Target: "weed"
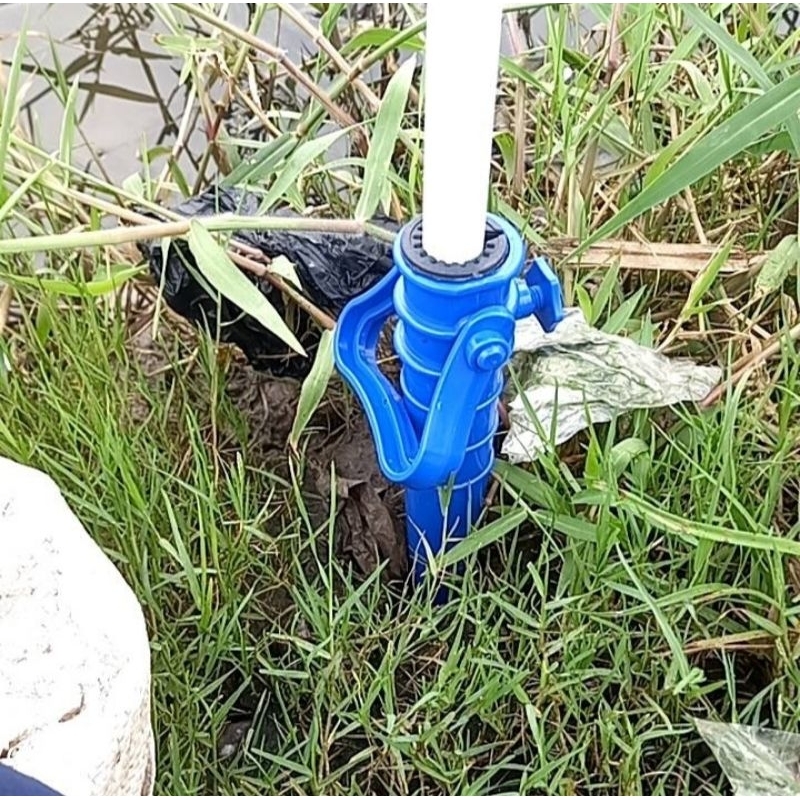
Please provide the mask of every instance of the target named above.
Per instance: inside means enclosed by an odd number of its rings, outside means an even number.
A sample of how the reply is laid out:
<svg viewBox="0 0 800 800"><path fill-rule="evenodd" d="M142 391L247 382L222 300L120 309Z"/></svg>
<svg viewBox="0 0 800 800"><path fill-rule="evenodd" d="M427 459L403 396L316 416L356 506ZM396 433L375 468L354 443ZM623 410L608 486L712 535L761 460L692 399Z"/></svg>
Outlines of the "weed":
<svg viewBox="0 0 800 800"><path fill-rule="evenodd" d="M781 33L764 5L732 5L727 19L695 6L594 6L601 38L580 36L567 6L546 8L547 43L529 42L502 59L492 203L556 260L570 303L579 303L593 324L681 354L724 365L730 377L704 408L640 414L596 428L525 468L499 464L493 501L464 550L466 573L445 578L453 590L446 606L432 606L433 586L412 589L387 580L386 565L367 575L336 553L341 495L316 496L309 478L315 454L352 431L359 411L334 377L319 408L320 385L307 390L289 455L284 449L299 388L278 395L211 335L195 335L159 304L140 269L136 241L190 235L191 225L159 205L209 180L215 164L223 180L261 192L266 210L285 205L303 213L299 221L268 215L247 224L362 230L374 210L410 217L420 203L420 86L405 59L424 45L424 22L415 6L326 4L318 18L282 4L255 10L245 30L228 21L225 8L177 4L156 11L167 32L160 45L184 59L188 102L183 120L202 119L210 136L206 148L185 163L187 121L171 149L145 153L141 178L120 188L72 165L76 98L66 74L53 77L65 105L58 154L46 153L17 122L26 42L22 36L5 84L0 142L3 164L0 320L0 453L45 470L58 482L78 516L124 574L143 605L151 638L159 794L719 793L728 787L691 723L695 716L798 730L800 388L796 259L781 264L797 234L797 80L793 79L798 32ZM220 215L193 231L219 289L230 292L233 266L265 274L291 294L291 287L229 236L244 220ZM266 41L279 16L317 43L302 65ZM368 149L382 131L397 143Z"/></svg>

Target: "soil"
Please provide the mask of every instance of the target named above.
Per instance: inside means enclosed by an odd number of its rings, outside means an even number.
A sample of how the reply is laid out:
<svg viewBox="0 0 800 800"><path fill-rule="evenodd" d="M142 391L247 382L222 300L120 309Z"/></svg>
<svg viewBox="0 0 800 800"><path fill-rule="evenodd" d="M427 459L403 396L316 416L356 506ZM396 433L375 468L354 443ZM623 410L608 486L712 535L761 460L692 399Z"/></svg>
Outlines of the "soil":
<svg viewBox="0 0 800 800"><path fill-rule="evenodd" d="M387 482L380 471L368 425L354 403L347 413L330 403L323 403L309 424L303 459L296 460L305 467L302 477L303 495L314 527L326 525L330 515L332 475L336 485L335 498L334 553L345 562L352 563L360 574L369 575L386 562L384 573L387 580L403 580L407 573L402 497L401 490ZM292 378L276 377L251 367L235 347L222 344L218 349L218 362L224 377L224 394L243 423L242 430L229 429L229 423L221 419L217 443L220 456L244 452L249 463L274 470L288 479L290 453L287 444L302 383ZM177 365L196 366L199 333L165 308L158 309L161 317L154 336L155 294L147 288L142 289L129 307L128 353L156 392L159 383L173 381ZM151 411L150 398L137 392L130 397L131 417L137 425L145 422ZM195 398L198 414L208 402L204 376Z"/></svg>

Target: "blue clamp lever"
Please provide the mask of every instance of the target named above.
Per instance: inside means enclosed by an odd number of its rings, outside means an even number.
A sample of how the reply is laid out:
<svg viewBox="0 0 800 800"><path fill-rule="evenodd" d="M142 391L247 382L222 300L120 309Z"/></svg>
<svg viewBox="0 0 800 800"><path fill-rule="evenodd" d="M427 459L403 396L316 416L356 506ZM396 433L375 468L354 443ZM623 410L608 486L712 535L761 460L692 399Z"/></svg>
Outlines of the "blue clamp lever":
<svg viewBox="0 0 800 800"><path fill-rule="evenodd" d="M564 316L559 282L544 257L535 258L521 279L526 250L517 231L504 218L489 215L485 248L480 257L464 265L447 265L430 258L422 248L422 221L419 217L400 230L393 247L394 267L377 285L348 304L337 322L334 344L336 365L362 403L375 441L379 464L388 479L405 487L409 552L416 576L422 575L422 545L435 553L464 537L479 512L494 458L493 439L498 425L497 402L504 386L503 370L512 354L515 320L533 313L548 331ZM401 363L400 392L379 370L376 357L377 340L387 320L395 314L398 318L393 341ZM450 507L442 509L437 488L450 484Z"/></svg>

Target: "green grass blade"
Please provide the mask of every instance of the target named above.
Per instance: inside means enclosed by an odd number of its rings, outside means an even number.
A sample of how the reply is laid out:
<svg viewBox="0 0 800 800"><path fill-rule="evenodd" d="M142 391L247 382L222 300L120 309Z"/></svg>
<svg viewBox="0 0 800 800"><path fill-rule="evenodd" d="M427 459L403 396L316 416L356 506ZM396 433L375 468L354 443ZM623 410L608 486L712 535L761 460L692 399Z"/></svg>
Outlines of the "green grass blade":
<svg viewBox="0 0 800 800"><path fill-rule="evenodd" d="M235 187L247 182L256 182L273 173L284 158L295 148L297 141L296 137L290 133L281 135L259 149L250 157L245 159L222 180L222 185L226 187Z"/></svg>
<svg viewBox="0 0 800 800"><path fill-rule="evenodd" d="M617 262L605 274L592 300L591 309L591 316L588 318L591 325L596 326L599 322L605 312L614 293L619 288L619 263Z"/></svg>
<svg viewBox="0 0 800 800"><path fill-rule="evenodd" d="M59 150L60 160L67 164L71 163L72 151L77 120L75 112L75 108L79 87L79 76L76 77L69 89L64 108L59 139ZM65 176L65 180L69 180L68 172Z"/></svg>
<svg viewBox="0 0 800 800"><path fill-rule="evenodd" d="M620 562L631 581L636 591L632 594L649 608L670 648L673 658L682 679L686 680L690 678L692 669L684 652L682 643L660 606L648 592L624 556L621 550L617 544L617 551Z"/></svg>
<svg viewBox="0 0 800 800"><path fill-rule="evenodd" d="M440 565L444 568L454 565L481 549L501 539L525 521L527 514L523 509L517 509L497 519L480 529L473 531L464 539L460 541L440 557Z"/></svg>
<svg viewBox="0 0 800 800"><path fill-rule="evenodd" d="M691 144L701 131L710 125L710 121L706 115L700 115L665 147L661 150L646 172L643 181L643 187L647 189L658 177L662 175L675 155Z"/></svg>
<svg viewBox="0 0 800 800"><path fill-rule="evenodd" d="M302 144L290 156L268 191L261 205L262 212L269 211L276 202L281 199L289 188L296 180L307 166L329 149L333 143L347 133L347 129L342 129Z"/></svg>
<svg viewBox="0 0 800 800"><path fill-rule="evenodd" d="M800 556L800 542L775 536L730 528L686 519L660 509L640 498L631 495L627 495L620 501L619 505L654 527L665 532L703 541L709 541L788 555Z"/></svg>
<svg viewBox="0 0 800 800"><path fill-rule="evenodd" d="M341 50L341 55L346 56L358 50L382 46L388 43L395 45L397 49L406 49L414 51L424 51L424 44L419 35L404 31L399 32L390 28L368 28L358 33L344 44ZM401 40L397 41L399 37L403 37ZM402 36L407 33L406 37Z"/></svg>
<svg viewBox="0 0 800 800"><path fill-rule="evenodd" d="M396 144L416 63L416 57L411 57L402 65L389 82L378 113L366 162L362 192L355 213L355 219L364 221L370 219L377 209L391 168L391 160Z"/></svg>
<svg viewBox="0 0 800 800"><path fill-rule="evenodd" d="M120 264L105 274L99 274L91 280L84 283L80 283L61 278L34 277L0 272L3 281L15 286L35 288L47 294L75 297L97 297L105 295L120 288L127 281L142 273L145 267L141 265Z"/></svg>
<svg viewBox="0 0 800 800"><path fill-rule="evenodd" d="M159 537L159 542L165 551L180 565L189 588L190 593L199 612L203 613L204 603L204 596L198 576L198 571L193 563L183 538L183 531L176 517L170 498L166 491L162 489L162 495L169 521L174 543L169 542L166 538Z"/></svg>
<svg viewBox="0 0 800 800"><path fill-rule="evenodd" d="M257 320L299 354L306 355L305 351L274 307L242 273L231 260L224 249L198 220L192 220L188 237L189 246L197 262L198 267L202 274L215 289Z"/></svg>
<svg viewBox="0 0 800 800"><path fill-rule="evenodd" d="M582 252L591 245L614 234L633 220L686 188L741 152L759 138L787 120L800 106L800 73L778 84L712 130L639 194L622 208L609 220L583 241L578 251Z"/></svg>
<svg viewBox="0 0 800 800"><path fill-rule="evenodd" d="M646 102L660 96L671 80L675 70L680 63L690 58L702 37L702 31L695 29L689 29L679 37L675 47L663 65L655 74L650 84L646 87L643 99Z"/></svg>
<svg viewBox="0 0 800 800"><path fill-rule="evenodd" d="M727 262L734 242L730 240L716 252L705 267L698 273L693 282L679 316L679 321L686 321L695 313L700 302L716 281L722 266Z"/></svg>
<svg viewBox="0 0 800 800"><path fill-rule="evenodd" d="M724 27L712 19L694 4L686 4L683 9L690 22L709 37L731 60L735 62L759 85L762 90L767 91L775 85L763 67L754 56L730 35ZM795 115L788 118L786 122L793 146L795 155L800 154L800 119Z"/></svg>
<svg viewBox="0 0 800 800"><path fill-rule="evenodd" d="M800 246L797 235L791 235L783 238L768 254L757 276L754 289L757 296L762 295L779 290L790 273L795 270L800 262Z"/></svg>
<svg viewBox="0 0 800 800"><path fill-rule="evenodd" d="M2 110L2 120L0 120L0 170L4 169L4 165L6 161L11 133L16 123L18 107L19 84L23 59L27 52L26 43L26 30L24 26L20 31L19 37L8 76Z"/></svg>
<svg viewBox="0 0 800 800"><path fill-rule="evenodd" d="M339 18L346 7L346 3L329 3L325 11L320 18L320 29L322 33L326 38L330 38L331 34L336 28Z"/></svg>
<svg viewBox="0 0 800 800"><path fill-rule="evenodd" d="M683 11L691 23L699 29L714 42L724 52L753 78L762 88L766 90L772 87L773 83L762 66L752 54L741 45L718 23L712 19L695 4L687 4L683 6Z"/></svg>
<svg viewBox="0 0 800 800"><path fill-rule="evenodd" d="M0 207L0 223L2 223L11 212L20 200L33 185L37 183L42 176L51 169L52 163L46 162L37 170L26 178L5 200Z"/></svg>
<svg viewBox="0 0 800 800"><path fill-rule="evenodd" d="M324 395L334 368L333 349L333 333L326 329L322 334L317 352L310 372L303 383L298 404L289 439L290 446L296 450L301 436Z"/></svg>

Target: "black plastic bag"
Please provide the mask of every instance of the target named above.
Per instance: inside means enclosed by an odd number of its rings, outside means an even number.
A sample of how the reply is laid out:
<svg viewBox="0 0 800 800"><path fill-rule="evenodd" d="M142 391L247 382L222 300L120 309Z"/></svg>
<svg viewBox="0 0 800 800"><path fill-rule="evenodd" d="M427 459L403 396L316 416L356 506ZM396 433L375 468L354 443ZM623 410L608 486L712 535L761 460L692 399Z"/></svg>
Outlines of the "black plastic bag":
<svg viewBox="0 0 800 800"><path fill-rule="evenodd" d="M388 272L392 265L391 245L368 235L305 232L244 230L234 233L237 240L257 249L268 258L283 256L293 263L304 292L315 305L336 316L350 300L371 287ZM253 367L279 376L302 377L309 371L312 360L295 354L276 336L226 298L210 294L201 279L186 241L172 240L165 264L161 244L153 242L145 249L154 280L163 288L163 297L170 308L183 317L206 328L213 336L219 331L220 341L237 344ZM251 216L258 214L259 197L241 191L215 187L182 203L173 210L185 217L200 217L223 213ZM264 279L245 273L285 319L311 357L319 339L319 331L302 309L294 307L288 320L282 293ZM397 231L396 223L380 220L390 230Z"/></svg>

